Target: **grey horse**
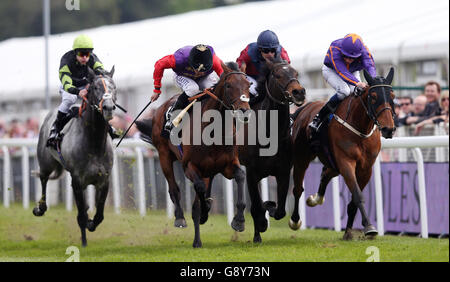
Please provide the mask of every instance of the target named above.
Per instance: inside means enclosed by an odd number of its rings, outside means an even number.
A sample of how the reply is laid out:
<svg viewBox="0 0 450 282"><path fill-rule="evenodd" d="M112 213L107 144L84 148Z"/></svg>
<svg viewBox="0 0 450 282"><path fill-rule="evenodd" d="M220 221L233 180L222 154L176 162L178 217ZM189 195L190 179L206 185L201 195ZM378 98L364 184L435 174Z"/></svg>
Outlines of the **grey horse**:
<svg viewBox="0 0 450 282"><path fill-rule="evenodd" d="M40 130L37 151L39 167L39 175L42 186L42 195L37 207L33 208L33 215L42 216L47 211L46 198L46 186L49 179L57 179L65 168L70 174L72 179L72 186L78 211L77 219L81 231L83 247L87 245L86 234L86 228L92 232L102 221L105 202L109 188L109 178L113 163L113 157L112 140L108 133L109 127L108 121L112 119L115 108L116 92L116 87L112 78L114 71L114 66L110 72L105 71L98 76L90 68L88 80L90 87L84 101L85 106L81 116L72 119L61 132L64 136L56 151L53 147L47 147L46 142L52 124L56 117L56 111L49 112ZM83 192L90 183L96 187L96 213L93 220L88 219L87 208Z"/></svg>

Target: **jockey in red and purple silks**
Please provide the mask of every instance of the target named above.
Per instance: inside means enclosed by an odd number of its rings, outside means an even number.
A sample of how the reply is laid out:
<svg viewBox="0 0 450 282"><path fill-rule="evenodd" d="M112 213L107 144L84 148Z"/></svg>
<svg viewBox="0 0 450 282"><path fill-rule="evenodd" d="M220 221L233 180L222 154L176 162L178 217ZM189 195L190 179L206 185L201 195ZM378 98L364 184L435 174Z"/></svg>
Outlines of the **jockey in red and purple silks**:
<svg viewBox="0 0 450 282"><path fill-rule="evenodd" d="M322 68L322 73L328 84L336 90L336 94L331 97L329 101L325 104L309 125L312 130L318 131L323 119L331 113L335 111L340 101L352 93L355 87L364 88L368 85L360 80L359 71L366 69L374 78L376 75L376 70L374 60L372 55L368 49L364 44L360 36L356 34L348 34L343 38L333 41L328 49L327 53L324 60L324 65Z"/></svg>
<svg viewBox="0 0 450 282"><path fill-rule="evenodd" d="M168 137L164 134L171 131L173 125L170 119L171 113L176 110L185 108L188 104L188 98L193 96L205 89L213 86L219 81L219 76L223 73L222 60L215 54L214 49L210 46L199 44L195 46L185 46L179 49L173 54L165 56L156 62L153 75L154 83L154 93L151 98L152 101L156 101L161 93L161 82L163 75L165 69L171 68L175 73L174 77L175 83L184 91L178 98L173 107L169 110L167 121L163 130L163 136Z"/></svg>
<svg viewBox="0 0 450 282"><path fill-rule="evenodd" d="M255 96L259 95L256 90L257 83L262 69L265 64L265 59L280 57L289 63L290 61L288 54L284 48L279 43L277 35L273 31L267 30L260 33L256 42L248 44L244 50L240 54L236 61L242 71L248 75L248 80L251 82L250 93Z"/></svg>

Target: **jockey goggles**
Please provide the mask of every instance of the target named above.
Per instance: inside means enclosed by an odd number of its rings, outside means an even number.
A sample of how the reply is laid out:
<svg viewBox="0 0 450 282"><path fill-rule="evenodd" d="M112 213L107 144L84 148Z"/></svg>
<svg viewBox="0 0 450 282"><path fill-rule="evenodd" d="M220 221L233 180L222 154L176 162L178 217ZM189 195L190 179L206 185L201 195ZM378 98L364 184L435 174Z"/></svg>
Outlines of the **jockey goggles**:
<svg viewBox="0 0 450 282"><path fill-rule="evenodd" d="M260 48L260 51L266 54L269 53L276 53L276 48Z"/></svg>
<svg viewBox="0 0 450 282"><path fill-rule="evenodd" d="M78 51L77 54L77 56L82 57L89 57L91 53L90 51Z"/></svg>

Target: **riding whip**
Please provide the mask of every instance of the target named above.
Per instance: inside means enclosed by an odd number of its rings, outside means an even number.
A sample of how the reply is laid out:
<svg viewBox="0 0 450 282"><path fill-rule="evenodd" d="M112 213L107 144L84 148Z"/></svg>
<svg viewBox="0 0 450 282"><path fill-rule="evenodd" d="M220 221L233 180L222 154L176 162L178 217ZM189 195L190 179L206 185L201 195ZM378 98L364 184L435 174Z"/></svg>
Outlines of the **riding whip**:
<svg viewBox="0 0 450 282"><path fill-rule="evenodd" d="M132 126L140 116L152 102L151 99L148 103L141 111L136 117L127 129L119 141L116 146L116 149L120 144L121 142L128 132Z"/></svg>
<svg viewBox="0 0 450 282"><path fill-rule="evenodd" d="M176 127L177 127L186 113L192 106L197 100L198 99L194 99L186 108L182 110L172 122L172 124Z"/></svg>

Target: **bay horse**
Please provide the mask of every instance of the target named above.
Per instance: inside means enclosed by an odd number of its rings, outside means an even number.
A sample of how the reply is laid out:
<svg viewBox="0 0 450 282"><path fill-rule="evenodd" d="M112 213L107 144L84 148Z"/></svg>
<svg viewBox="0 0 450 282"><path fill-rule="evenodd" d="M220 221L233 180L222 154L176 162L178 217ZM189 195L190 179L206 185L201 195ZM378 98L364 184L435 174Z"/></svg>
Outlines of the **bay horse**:
<svg viewBox="0 0 450 282"><path fill-rule="evenodd" d="M46 200L46 186L49 178L56 179L61 175L64 169L70 173L72 180L72 187L78 211L77 219L81 232L82 247L87 247L86 228L92 233L104 218L104 207L109 188L109 179L113 163L113 155L112 142L108 132L109 128L108 121L112 119L115 108L116 94L117 90L112 78L114 71L114 66L110 72L104 71L101 75L96 75L93 70L89 68L88 82L90 86L81 108L85 110L80 112L79 117L71 119L61 132L65 136L58 144L58 150L46 146L46 141L52 124L56 116L56 111L49 112L46 117L40 130L37 148L37 155L39 166L39 175L42 186L42 195L37 207L33 208L33 215L38 216L44 215L47 209ZM88 219L87 208L83 192L90 183L96 187L96 213L93 220Z"/></svg>
<svg viewBox="0 0 450 282"><path fill-rule="evenodd" d="M374 238L378 233L366 214L362 191L369 181L372 173L372 167L381 149L380 131L383 138L392 138L395 130L394 119L394 109L393 100L395 96L391 85L395 69L391 68L386 78L379 76L373 78L368 72L364 70L364 76L369 85L358 95L350 95L341 102L331 119L327 129L326 127L330 154L326 155L322 149L318 154L313 151L310 142L310 130L308 125L324 103L318 102L308 103L296 112L297 116L295 119L292 136L294 145L294 185L293 192L295 199L294 211L291 217L294 221L299 218L298 211L299 198L304 190L302 186L305 173L310 163L317 155L324 166L322 172L318 193L307 198L307 204L312 207L323 203L327 185L334 176L342 175L347 186L352 194L352 198L347 207L348 219L343 239L352 240L352 228L357 209L361 214L365 237Z"/></svg>
<svg viewBox="0 0 450 282"><path fill-rule="evenodd" d="M204 224L208 218L208 212L211 206L212 199L210 198L212 181L213 177L220 172L228 179L234 178L238 185L238 192L237 213L233 219L232 226L234 230L244 231L244 207L243 194L245 177L245 173L240 167L236 142L229 146L224 141L227 135L236 138L234 125L230 132L226 132L226 126L222 126L218 133L222 144L195 144L193 141L195 129L194 125L195 113L188 112L189 122L184 122L174 129L182 128L182 133L189 132L189 142L184 141L180 146L174 145L170 140L160 136L161 129L164 125L164 116L169 107L174 103L178 95L176 95L150 114L151 118L136 122L137 127L143 135L143 140L153 144L158 151L161 167L169 185L169 191L170 197L175 206L175 227L187 227L180 201L180 191L175 179L173 168L173 161L181 161L186 177L192 181L196 194L192 208L192 217L195 229L195 235L193 243L194 248L202 247L199 224ZM248 103L250 84L247 80L245 74L239 71L236 64L232 64L230 68L222 62L223 73L211 92L213 96L201 101L201 112L202 120L200 128L202 134L211 123L204 120L205 113L214 111L224 117L227 109L234 113L239 112L243 113L251 108Z"/></svg>
<svg viewBox="0 0 450 282"><path fill-rule="evenodd" d="M293 145L290 136L290 103L301 105L305 98L305 90L298 80L298 72L286 61L279 59L267 60L257 87L259 95L251 106L256 115L252 121L265 126L266 134L271 131L270 127L275 127L277 147L271 155L261 155L260 150L267 147L258 142L254 145L247 143L239 148L239 158L242 164L246 166L246 172L248 188L251 199L251 213L254 223L254 235L253 242L258 243L262 241L260 233L266 231L268 223L264 213L269 210L269 215L278 220L285 216L285 201L289 186L290 174L292 163ZM275 176L277 183L278 204L270 201L262 203L258 187L259 181L270 175ZM256 125L256 132L251 132L247 126L245 133L246 141L250 135L259 136L260 126ZM270 111L277 111L277 120L270 120Z"/></svg>

